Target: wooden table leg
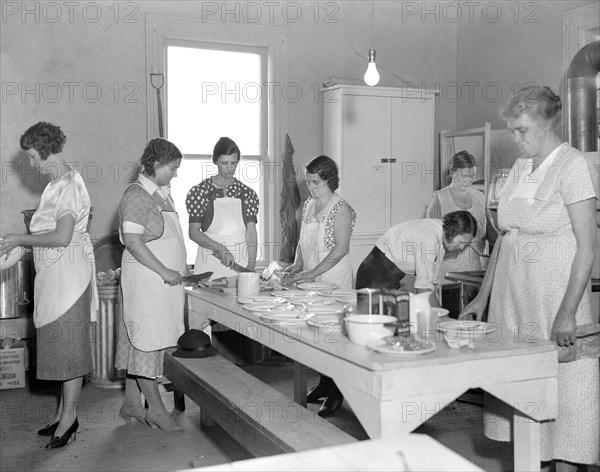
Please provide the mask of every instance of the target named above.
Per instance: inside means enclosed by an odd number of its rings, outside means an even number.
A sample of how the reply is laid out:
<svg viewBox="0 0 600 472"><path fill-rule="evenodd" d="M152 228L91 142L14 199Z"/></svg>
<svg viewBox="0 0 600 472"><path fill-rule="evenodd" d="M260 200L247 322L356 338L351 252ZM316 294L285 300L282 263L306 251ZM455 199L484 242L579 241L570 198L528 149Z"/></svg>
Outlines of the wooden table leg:
<svg viewBox="0 0 600 472"><path fill-rule="evenodd" d="M308 406L307 405L307 376L308 368L304 365L294 360L293 365L294 389L294 401L304 407Z"/></svg>
<svg viewBox="0 0 600 472"><path fill-rule="evenodd" d="M515 411L513 417L514 445L514 471L540 471L541 463L540 452L541 448L540 439L540 423Z"/></svg>

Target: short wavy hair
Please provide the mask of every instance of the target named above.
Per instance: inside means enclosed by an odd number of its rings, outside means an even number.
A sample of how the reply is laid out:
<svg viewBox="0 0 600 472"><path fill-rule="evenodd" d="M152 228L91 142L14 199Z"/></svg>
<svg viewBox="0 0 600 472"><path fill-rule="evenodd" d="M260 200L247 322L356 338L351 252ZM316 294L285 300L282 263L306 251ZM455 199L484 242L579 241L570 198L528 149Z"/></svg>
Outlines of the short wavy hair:
<svg viewBox="0 0 600 472"><path fill-rule="evenodd" d="M39 122L27 129L20 139L20 148L26 151L33 148L37 151L42 160L46 160L49 155L61 153L66 142L66 137L60 127L47 122Z"/></svg>
<svg viewBox="0 0 600 472"><path fill-rule="evenodd" d="M457 211L446 214L443 219L443 230L444 236L447 241L450 241L458 235L465 234L470 234L474 237L477 232L477 223L472 214L467 211L461 211Z"/></svg>
<svg viewBox="0 0 600 472"><path fill-rule="evenodd" d="M474 157L468 152L465 149L454 154L451 159L446 168L445 172L445 176L448 181L451 181L451 173L459 169L470 168L474 168L476 165L476 161Z"/></svg>
<svg viewBox="0 0 600 472"><path fill-rule="evenodd" d="M549 123L554 133L559 137L562 133L562 100L547 86L528 86L517 92L511 100L502 107L501 112L501 117L507 121L513 120L524 114L526 114L536 121L543 123Z"/></svg>
<svg viewBox="0 0 600 472"><path fill-rule="evenodd" d="M154 176L155 174L154 164L158 163L162 166L170 164L170 163L183 158L182 154L175 144L163 138L154 138L148 142L140 159L143 174L149 176Z"/></svg>
<svg viewBox="0 0 600 472"><path fill-rule="evenodd" d="M225 155L237 154L238 158L238 163L241 158L241 153L239 148L234 141L227 137L221 137L214 147L213 152L212 160L215 165L219 157Z"/></svg>
<svg viewBox="0 0 600 472"><path fill-rule="evenodd" d="M339 186L339 174L338 167L334 160L327 156L324 155L320 155L315 157L308 162L305 167L307 173L313 174L317 174L321 180L326 181L329 188L333 193Z"/></svg>

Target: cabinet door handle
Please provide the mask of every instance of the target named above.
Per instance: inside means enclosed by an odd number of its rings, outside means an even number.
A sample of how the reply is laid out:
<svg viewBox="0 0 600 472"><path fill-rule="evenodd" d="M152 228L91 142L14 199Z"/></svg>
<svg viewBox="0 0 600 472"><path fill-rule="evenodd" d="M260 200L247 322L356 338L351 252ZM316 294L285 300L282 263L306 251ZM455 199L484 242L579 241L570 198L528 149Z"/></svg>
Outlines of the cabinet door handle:
<svg viewBox="0 0 600 472"><path fill-rule="evenodd" d="M381 158L381 163L388 163L388 159L386 158Z"/></svg>
<svg viewBox="0 0 600 472"><path fill-rule="evenodd" d="M396 163L396 158L390 158L389 161L391 163Z"/></svg>

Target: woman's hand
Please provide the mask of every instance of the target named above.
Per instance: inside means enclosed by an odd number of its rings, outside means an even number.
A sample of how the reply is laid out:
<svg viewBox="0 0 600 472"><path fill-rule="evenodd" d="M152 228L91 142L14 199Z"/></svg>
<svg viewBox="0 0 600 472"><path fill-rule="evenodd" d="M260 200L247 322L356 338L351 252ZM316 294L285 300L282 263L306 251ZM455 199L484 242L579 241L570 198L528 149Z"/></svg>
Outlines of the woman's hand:
<svg viewBox="0 0 600 472"><path fill-rule="evenodd" d="M183 283L182 277L180 273L176 271L170 269L166 269L162 275L161 273L161 276L166 284L173 286L179 285Z"/></svg>
<svg viewBox="0 0 600 472"><path fill-rule="evenodd" d="M472 317L474 314L477 321L481 321L483 317L483 313L487 305L487 299L484 299L478 295L471 301L459 315L458 318L460 320L473 318Z"/></svg>
<svg viewBox="0 0 600 472"><path fill-rule="evenodd" d="M235 259L233 255L229 250L224 244L219 244L217 248L213 253L214 256L218 258L223 265L230 268L235 264Z"/></svg>
<svg viewBox="0 0 600 472"><path fill-rule="evenodd" d="M19 235L14 233L9 233L4 236L2 240L0 240L0 257L7 257L8 255L14 248L19 246Z"/></svg>
<svg viewBox="0 0 600 472"><path fill-rule="evenodd" d="M294 283L296 275L301 272L302 268L301 266L294 263L286 268L285 270L275 271L275 275L279 276L280 280L283 285L288 285Z"/></svg>
<svg viewBox="0 0 600 472"><path fill-rule="evenodd" d="M572 314L568 314L564 311L560 311L554 321L551 332L551 339L559 346L570 346L576 343L576 327L575 316Z"/></svg>

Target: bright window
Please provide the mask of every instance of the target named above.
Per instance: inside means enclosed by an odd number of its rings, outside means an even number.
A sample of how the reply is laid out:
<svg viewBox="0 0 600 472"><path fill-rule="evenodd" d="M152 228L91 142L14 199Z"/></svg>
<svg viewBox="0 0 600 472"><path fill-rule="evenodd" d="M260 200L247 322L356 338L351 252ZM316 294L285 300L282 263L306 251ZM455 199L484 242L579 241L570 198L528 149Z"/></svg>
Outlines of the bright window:
<svg viewBox="0 0 600 472"><path fill-rule="evenodd" d="M212 150L219 138L225 136L234 140L242 152L242 158L235 177L258 192L259 202L264 200L262 169L266 155L261 152L266 146L262 139L267 123L264 119L262 89L266 54L258 52L244 52L193 47L167 46L167 135L169 140L176 144L185 155L177 178L172 181L172 192L182 223L187 221L185 202L188 191L202 180L218 172L212 160ZM194 263L197 251L197 245L185 235L188 263ZM259 211L257 228L259 247L264 247L264 215Z"/></svg>

